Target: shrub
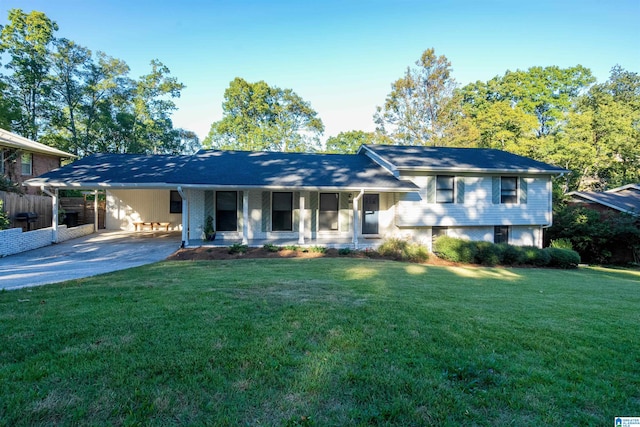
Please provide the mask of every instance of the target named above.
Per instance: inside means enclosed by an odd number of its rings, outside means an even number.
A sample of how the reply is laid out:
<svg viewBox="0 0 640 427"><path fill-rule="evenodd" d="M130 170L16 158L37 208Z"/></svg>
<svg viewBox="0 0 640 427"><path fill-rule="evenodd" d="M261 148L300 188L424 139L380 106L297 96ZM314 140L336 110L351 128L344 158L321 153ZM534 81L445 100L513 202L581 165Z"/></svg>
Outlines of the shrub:
<svg viewBox="0 0 640 427"><path fill-rule="evenodd" d="M342 256L347 256L351 254L352 250L349 248L342 248L338 249L338 254Z"/></svg>
<svg viewBox="0 0 640 427"><path fill-rule="evenodd" d="M247 252L249 246L238 243L235 243L229 247L228 253L231 254L243 254Z"/></svg>
<svg viewBox="0 0 640 427"><path fill-rule="evenodd" d="M511 245L505 243L501 243L496 245L501 253L502 264L507 265L516 265L523 264L524 257L523 252L520 247Z"/></svg>
<svg viewBox="0 0 640 427"><path fill-rule="evenodd" d="M0 230L4 230L9 228L10 224L10 221L8 215L4 210L3 204L3 200L0 200Z"/></svg>
<svg viewBox="0 0 640 427"><path fill-rule="evenodd" d="M502 262L502 247L490 242L482 241L474 243L476 244L475 261L476 263L488 266L494 266Z"/></svg>
<svg viewBox="0 0 640 427"><path fill-rule="evenodd" d="M440 236L434 243L433 252L439 257L448 261L464 263L472 263L475 261L475 257L477 250L477 246L472 242L447 236Z"/></svg>
<svg viewBox="0 0 640 427"><path fill-rule="evenodd" d="M551 240L550 245L551 249L552 248L566 249L573 250L573 245L570 239L566 238L558 238L560 239Z"/></svg>
<svg viewBox="0 0 640 427"><path fill-rule="evenodd" d="M415 262L425 262L428 258L428 250L424 247L416 243L410 242L404 239L396 238L389 238L384 241L378 248L377 252L382 256L391 258L397 260Z"/></svg>
<svg viewBox="0 0 640 427"><path fill-rule="evenodd" d="M283 249L293 251L298 251L300 249L299 246L295 245L287 245L283 247L285 248Z"/></svg>
<svg viewBox="0 0 640 427"><path fill-rule="evenodd" d="M551 257L549 253L537 247L531 246L526 246L520 248L522 255L521 263L523 264L537 266L541 267L549 264Z"/></svg>
<svg viewBox="0 0 640 427"><path fill-rule="evenodd" d="M269 252L278 252L280 249L281 248L273 244L265 244L264 246L263 244L263 249L267 250Z"/></svg>
<svg viewBox="0 0 640 427"><path fill-rule="evenodd" d="M312 253L318 253L322 254L326 253L326 248L322 246L312 246L308 248L308 251Z"/></svg>
<svg viewBox="0 0 640 427"><path fill-rule="evenodd" d="M549 266L566 269L576 268L580 262L580 255L574 250L550 247L544 249L544 252L548 253L550 258Z"/></svg>

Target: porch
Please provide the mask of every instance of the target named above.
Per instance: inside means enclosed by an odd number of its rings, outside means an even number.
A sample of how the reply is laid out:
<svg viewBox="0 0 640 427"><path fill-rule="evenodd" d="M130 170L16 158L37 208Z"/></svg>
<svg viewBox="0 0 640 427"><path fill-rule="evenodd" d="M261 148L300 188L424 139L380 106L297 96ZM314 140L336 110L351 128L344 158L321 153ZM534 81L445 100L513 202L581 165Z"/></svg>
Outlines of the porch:
<svg viewBox="0 0 640 427"><path fill-rule="evenodd" d="M262 247L268 244L280 247L293 246L304 248L317 246L324 247L328 249L339 249L343 248L358 249L372 249L376 248L382 243L383 239L379 237L373 238L360 238L356 248L353 242L352 238L342 237L335 238L326 238L306 239L304 244L299 243L298 239L290 238L249 239L246 244L250 247ZM211 241L199 239L190 239L185 246L186 248L209 247L227 247L236 244L242 244L242 238L226 238L222 237Z"/></svg>

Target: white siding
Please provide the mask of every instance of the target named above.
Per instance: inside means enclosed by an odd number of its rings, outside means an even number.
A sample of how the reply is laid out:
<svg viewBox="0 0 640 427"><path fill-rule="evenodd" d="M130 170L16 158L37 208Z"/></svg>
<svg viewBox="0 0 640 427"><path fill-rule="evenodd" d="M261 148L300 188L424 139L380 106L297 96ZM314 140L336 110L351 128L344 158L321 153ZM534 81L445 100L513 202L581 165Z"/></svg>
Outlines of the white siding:
<svg viewBox="0 0 640 427"><path fill-rule="evenodd" d="M172 214L169 212L170 196L170 190L109 190L106 194L106 214L105 227L109 230L122 230L133 231L135 228L133 222L170 222L170 230L180 230L182 214Z"/></svg>
<svg viewBox="0 0 640 427"><path fill-rule="evenodd" d="M205 220L205 192L201 190L196 190L188 189L184 191L189 202L188 232L189 231L188 239L202 239Z"/></svg>
<svg viewBox="0 0 640 427"><path fill-rule="evenodd" d="M426 188L427 176L412 176L403 178L409 178L420 187L419 192L400 194L395 213L395 223L399 227L449 226L524 225L545 225L551 223L550 184L550 177L526 177L527 187L527 203L497 204L492 204L492 175L482 176L464 176L464 203L428 203Z"/></svg>

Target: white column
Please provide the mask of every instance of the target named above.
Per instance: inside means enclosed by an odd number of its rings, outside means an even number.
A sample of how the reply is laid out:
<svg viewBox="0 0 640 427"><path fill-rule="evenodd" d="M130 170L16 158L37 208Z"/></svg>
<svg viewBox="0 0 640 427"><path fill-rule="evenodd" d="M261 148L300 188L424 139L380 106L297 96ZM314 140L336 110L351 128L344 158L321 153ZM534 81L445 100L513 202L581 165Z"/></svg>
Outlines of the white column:
<svg viewBox="0 0 640 427"><path fill-rule="evenodd" d="M249 216L249 191L244 189L243 194L243 217L242 244L248 244L248 238Z"/></svg>
<svg viewBox="0 0 640 427"><path fill-rule="evenodd" d="M177 189L182 199L182 243L184 247L188 246L189 242L188 226L189 222L189 212L188 210L189 206L187 198L187 195L185 191L183 191L182 187L178 187Z"/></svg>
<svg viewBox="0 0 640 427"><path fill-rule="evenodd" d="M299 204L299 236L298 243L300 244L304 244L305 242L304 235L305 231L304 228L304 224L305 216L304 218L305 204L305 197L304 197L302 192L300 193Z"/></svg>
<svg viewBox="0 0 640 427"><path fill-rule="evenodd" d="M94 232L98 232L99 228L99 219L98 210L99 206L98 197L98 190L95 190L94 193Z"/></svg>
<svg viewBox="0 0 640 427"><path fill-rule="evenodd" d="M59 196L59 190L56 188L51 196L52 196L52 242L57 244L58 240L58 226Z"/></svg>

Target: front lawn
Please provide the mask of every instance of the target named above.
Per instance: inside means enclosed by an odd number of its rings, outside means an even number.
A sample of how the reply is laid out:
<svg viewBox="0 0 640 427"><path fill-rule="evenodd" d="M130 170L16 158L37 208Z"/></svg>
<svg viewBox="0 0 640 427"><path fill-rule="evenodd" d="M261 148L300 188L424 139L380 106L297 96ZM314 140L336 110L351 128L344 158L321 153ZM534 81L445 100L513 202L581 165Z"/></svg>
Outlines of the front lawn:
<svg viewBox="0 0 640 427"><path fill-rule="evenodd" d="M309 425L318 426L335 425L613 425L615 416L640 416L640 271L588 268L575 270L515 269L430 266L376 260L324 259L265 259L204 262L166 262L91 278L19 291L0 292L0 425Z"/></svg>

